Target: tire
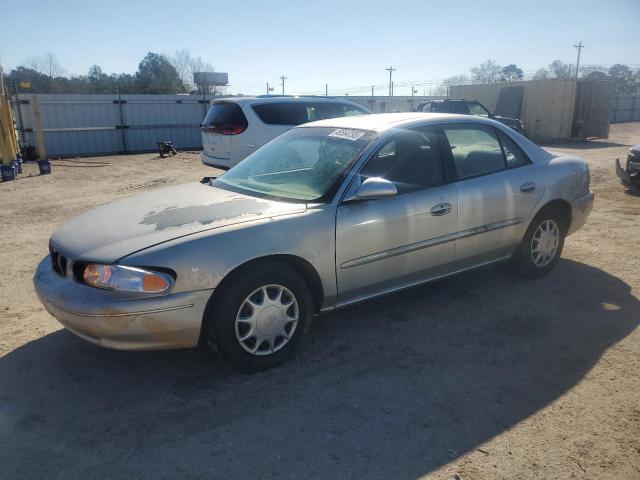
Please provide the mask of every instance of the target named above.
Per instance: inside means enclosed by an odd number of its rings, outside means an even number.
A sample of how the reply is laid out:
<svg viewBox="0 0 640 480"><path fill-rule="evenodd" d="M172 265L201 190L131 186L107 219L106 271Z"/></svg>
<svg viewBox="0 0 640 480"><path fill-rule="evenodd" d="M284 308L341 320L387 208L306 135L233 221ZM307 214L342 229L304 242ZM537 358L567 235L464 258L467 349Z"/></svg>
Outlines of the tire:
<svg viewBox="0 0 640 480"><path fill-rule="evenodd" d="M227 279L212 300L204 320L204 334L209 345L215 345L222 356L228 363L243 372L250 373L266 370L283 364L293 356L310 324L313 313L313 300L307 284L302 276L295 270L287 265L276 262L265 261L240 269ZM297 316L295 323L290 319Z"/></svg>
<svg viewBox="0 0 640 480"><path fill-rule="evenodd" d="M525 234L521 243L512 258L514 266L519 274L527 278L540 278L547 275L555 266L560 258L564 244L567 227L564 220L554 209L548 208L541 211L534 217ZM555 235L546 232L552 232L557 228L557 237L554 242Z"/></svg>

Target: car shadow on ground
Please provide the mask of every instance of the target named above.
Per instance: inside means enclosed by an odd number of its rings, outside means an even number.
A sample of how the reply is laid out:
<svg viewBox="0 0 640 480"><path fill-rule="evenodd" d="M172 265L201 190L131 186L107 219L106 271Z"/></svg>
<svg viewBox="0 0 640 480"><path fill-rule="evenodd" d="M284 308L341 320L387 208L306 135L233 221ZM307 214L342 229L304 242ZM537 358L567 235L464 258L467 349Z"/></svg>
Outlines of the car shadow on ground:
<svg viewBox="0 0 640 480"><path fill-rule="evenodd" d="M502 266L475 271L317 318L294 362L266 373L248 376L234 372L216 357L191 350L168 352L116 352L92 346L62 330L22 346L0 359L0 478L297 478L380 478L413 479L430 472L510 428L573 388L607 350L637 327L640 305L627 284L599 269L564 259L549 277L534 281L516 279Z"/></svg>

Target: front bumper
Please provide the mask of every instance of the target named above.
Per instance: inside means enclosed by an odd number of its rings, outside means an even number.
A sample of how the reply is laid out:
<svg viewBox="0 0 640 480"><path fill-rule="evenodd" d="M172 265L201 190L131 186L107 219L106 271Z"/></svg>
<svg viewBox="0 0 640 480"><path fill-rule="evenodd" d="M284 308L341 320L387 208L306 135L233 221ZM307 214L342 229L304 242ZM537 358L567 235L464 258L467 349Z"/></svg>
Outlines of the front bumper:
<svg viewBox="0 0 640 480"><path fill-rule="evenodd" d="M619 159L616 159L616 174L620 179L622 184L626 187L637 192L640 192L640 172L631 173L626 170L622 168Z"/></svg>
<svg viewBox="0 0 640 480"><path fill-rule="evenodd" d="M579 199L574 200L571 204L572 218L570 228L566 235L570 235L582 227L585 223L592 209L594 200L594 192L590 192Z"/></svg>
<svg viewBox="0 0 640 480"><path fill-rule="evenodd" d="M196 346L198 342L204 311L213 290L205 290L150 297L126 298L116 297L112 291L98 289L84 285L71 278L62 276L53 271L50 256L46 256L39 265L33 280L36 292L47 311L69 330L83 339L105 347L126 350L139 350L187 348Z"/></svg>

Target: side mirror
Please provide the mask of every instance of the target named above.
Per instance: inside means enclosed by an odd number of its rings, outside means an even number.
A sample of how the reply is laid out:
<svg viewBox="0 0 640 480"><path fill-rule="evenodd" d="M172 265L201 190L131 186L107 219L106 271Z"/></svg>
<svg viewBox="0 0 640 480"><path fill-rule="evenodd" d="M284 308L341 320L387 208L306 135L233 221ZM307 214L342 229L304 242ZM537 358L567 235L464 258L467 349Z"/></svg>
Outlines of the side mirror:
<svg viewBox="0 0 640 480"><path fill-rule="evenodd" d="M394 183L388 180L378 177L372 177L366 179L356 191L355 196L352 200L365 200L381 198L395 196L397 193L397 189Z"/></svg>

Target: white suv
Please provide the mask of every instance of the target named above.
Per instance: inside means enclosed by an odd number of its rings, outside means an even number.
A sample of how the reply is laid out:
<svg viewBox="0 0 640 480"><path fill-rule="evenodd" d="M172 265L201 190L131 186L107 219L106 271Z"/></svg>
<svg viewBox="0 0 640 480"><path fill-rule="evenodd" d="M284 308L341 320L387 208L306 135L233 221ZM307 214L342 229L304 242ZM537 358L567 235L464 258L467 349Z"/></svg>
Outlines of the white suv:
<svg viewBox="0 0 640 480"><path fill-rule="evenodd" d="M283 97L266 96L264 97L250 97L228 98L213 101L202 125L203 156L202 160L205 165L229 168L235 165L258 148L297 125L317 120L347 116L369 114L373 112L354 102L326 97Z"/></svg>

